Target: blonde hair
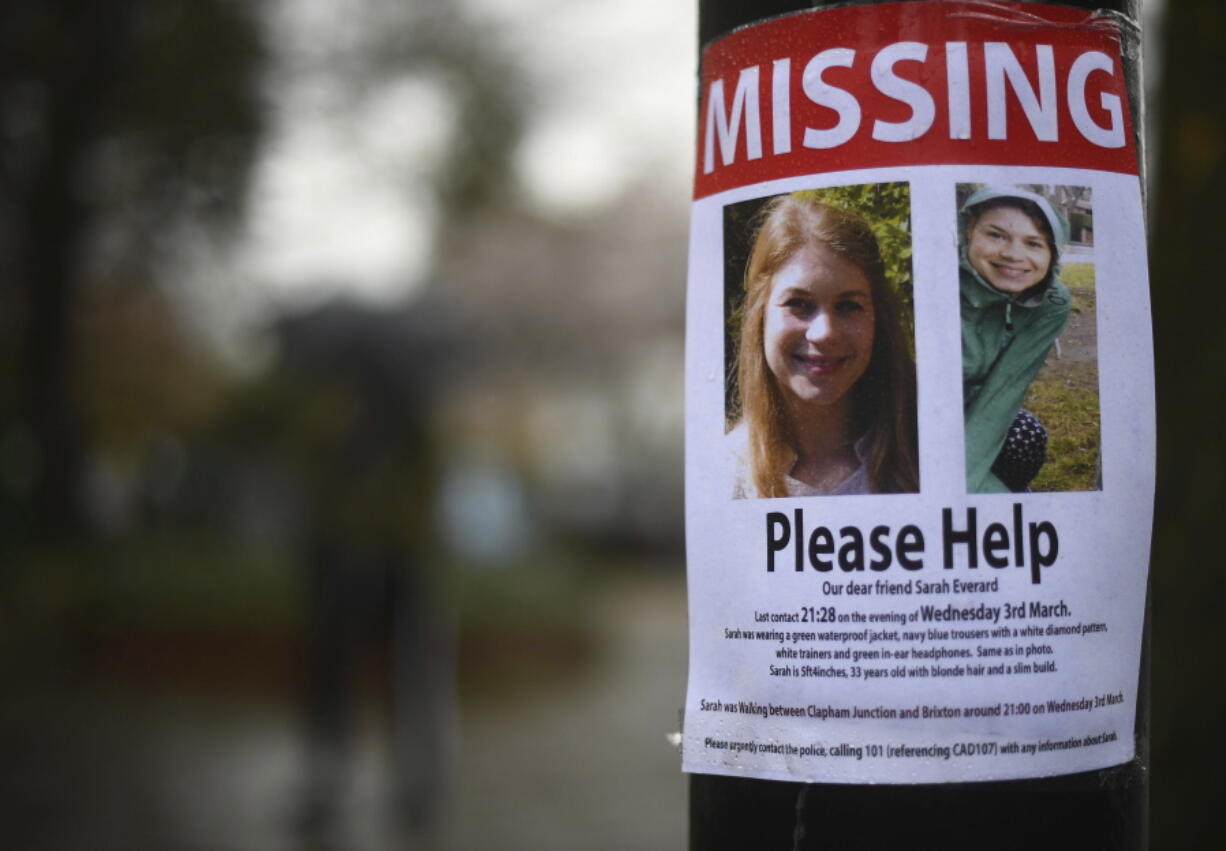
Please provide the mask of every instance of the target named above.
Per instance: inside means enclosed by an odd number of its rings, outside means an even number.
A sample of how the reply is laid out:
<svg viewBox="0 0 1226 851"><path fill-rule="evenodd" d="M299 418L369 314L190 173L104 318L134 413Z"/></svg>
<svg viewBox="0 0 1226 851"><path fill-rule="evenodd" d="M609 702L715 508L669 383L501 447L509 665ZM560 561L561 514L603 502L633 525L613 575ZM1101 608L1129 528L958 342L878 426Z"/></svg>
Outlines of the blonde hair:
<svg viewBox="0 0 1226 851"><path fill-rule="evenodd" d="M768 365L764 348L764 320L773 274L805 245L821 244L859 268L869 281L875 316L874 342L869 366L853 388L853 433L867 440L864 464L872 493L918 492L918 475L914 370L900 326L898 299L886 280L879 245L868 223L856 213L824 203L807 192L776 197L762 211L745 275L737 372L740 416L748 430L750 476L759 497L787 497L785 478L795 464L797 456L778 383Z"/></svg>

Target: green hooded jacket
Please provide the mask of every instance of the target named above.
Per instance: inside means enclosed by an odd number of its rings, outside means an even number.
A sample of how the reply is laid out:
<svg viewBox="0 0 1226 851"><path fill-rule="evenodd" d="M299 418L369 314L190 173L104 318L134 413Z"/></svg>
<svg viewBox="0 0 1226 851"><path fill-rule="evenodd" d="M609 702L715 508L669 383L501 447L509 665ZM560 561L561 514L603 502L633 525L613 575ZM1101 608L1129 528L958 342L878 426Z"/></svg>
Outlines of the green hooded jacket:
<svg viewBox="0 0 1226 851"><path fill-rule="evenodd" d="M967 489L969 493L1008 492L1006 485L990 471L1029 387L1045 361L1048 351L1067 323L1071 301L1070 292L1059 279L1059 249L1067 242L1068 227L1062 216L1042 196L1012 187L988 187L976 191L964 204L959 215L961 253L960 296ZM1054 240L1051 268L1036 293L1032 290L1015 297L992 287L971 265L968 256L967 233L972 209L983 202L1004 197L1018 197L1035 203L1047 218Z"/></svg>

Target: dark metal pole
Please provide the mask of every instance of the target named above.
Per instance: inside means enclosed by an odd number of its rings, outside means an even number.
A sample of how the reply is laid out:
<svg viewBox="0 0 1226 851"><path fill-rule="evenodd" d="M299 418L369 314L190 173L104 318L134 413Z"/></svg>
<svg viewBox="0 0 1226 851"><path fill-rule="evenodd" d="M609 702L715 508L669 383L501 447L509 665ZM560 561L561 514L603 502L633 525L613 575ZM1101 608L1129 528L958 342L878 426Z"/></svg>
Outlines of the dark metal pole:
<svg viewBox="0 0 1226 851"><path fill-rule="evenodd" d="M864 785L779 782L708 774L690 774L690 848L694 851L721 851L725 849L940 849L950 851L961 849L1141 849L1147 846L1147 790L1149 710L1148 616L1142 654L1136 728L1136 757L1129 763L1091 772L1016 781L912 785ZM740 27L787 13L828 6L864 5L891 0L864 0L858 3L791 0L699 0L699 48ZM1139 136L1142 123L1137 53L1139 30L1125 31L1124 61L1135 129ZM1138 21L1137 0L1071 0L1056 5L1117 12Z"/></svg>

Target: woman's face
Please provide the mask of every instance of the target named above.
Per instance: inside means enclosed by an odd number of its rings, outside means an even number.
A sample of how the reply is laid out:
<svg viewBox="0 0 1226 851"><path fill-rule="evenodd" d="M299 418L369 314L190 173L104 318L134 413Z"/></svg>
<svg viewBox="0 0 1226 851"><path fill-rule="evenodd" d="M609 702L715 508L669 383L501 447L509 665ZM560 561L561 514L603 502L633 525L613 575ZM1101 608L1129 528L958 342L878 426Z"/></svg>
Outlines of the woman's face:
<svg viewBox="0 0 1226 851"><path fill-rule="evenodd" d="M772 275L764 319L764 346L767 363L785 397L804 403L830 405L842 400L868 368L872 353L875 327L874 305L868 278L858 266L835 254L823 244L804 246Z"/></svg>
<svg viewBox="0 0 1226 851"><path fill-rule="evenodd" d="M981 214L970 228L968 235L968 258L973 268L994 288L1007 294L1018 294L1044 280L1051 266L1052 252L1047 238L1027 213L1017 207L998 207Z"/></svg>

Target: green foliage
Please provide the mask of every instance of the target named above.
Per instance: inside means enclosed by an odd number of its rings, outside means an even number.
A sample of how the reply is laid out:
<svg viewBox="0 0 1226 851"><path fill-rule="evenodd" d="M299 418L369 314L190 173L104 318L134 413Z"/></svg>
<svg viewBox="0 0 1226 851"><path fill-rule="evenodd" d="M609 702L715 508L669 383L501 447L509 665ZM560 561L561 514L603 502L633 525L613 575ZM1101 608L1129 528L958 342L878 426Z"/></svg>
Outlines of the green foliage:
<svg viewBox="0 0 1226 851"><path fill-rule="evenodd" d="M1077 304L1088 309L1094 307L1094 291L1095 279L1094 272L1095 268L1093 264L1077 262L1063 263L1060 270L1060 279L1070 290L1073 294ZM1089 305L1082 303L1084 299L1089 299Z"/></svg>
<svg viewBox="0 0 1226 851"><path fill-rule="evenodd" d="M1100 418L1098 392L1085 378L1072 376L1063 378L1055 377L1034 381L1023 405L1042 421L1049 433L1048 459L1030 487L1036 491L1078 491L1098 489Z"/></svg>
<svg viewBox="0 0 1226 851"><path fill-rule="evenodd" d="M887 279L897 287L905 283L910 292L912 250L910 226L910 200L909 185L905 183L877 183L835 187L798 193L816 197L826 203L857 212L868 221L881 248Z"/></svg>
<svg viewBox="0 0 1226 851"><path fill-rule="evenodd" d="M496 632L529 629L578 629L590 619L590 583L595 574L595 565L588 560L559 553L546 553L498 568L481 567L460 562L453 565L454 589L463 628Z"/></svg>
<svg viewBox="0 0 1226 851"><path fill-rule="evenodd" d="M1072 294L1072 315L1061 339L1063 350L1060 357L1052 353L1028 392L1023 405L1042 421L1049 434L1047 461L1031 486L1035 491L1067 491L1092 490L1100 488L1100 418L1095 326L1096 315L1095 265L1075 262L1063 266L1060 277Z"/></svg>
<svg viewBox="0 0 1226 851"><path fill-rule="evenodd" d="M42 589L44 599L50 592L63 599L58 603L43 602L42 606L55 605L71 616L75 626L90 634L159 633L190 631L208 633L259 631L285 631L300 626L302 615L292 553L273 546L241 546L198 531L168 530L134 535L94 548L91 565L97 569L83 574L66 564L63 576L74 581L72 588ZM33 580L44 584L42 576Z"/></svg>

